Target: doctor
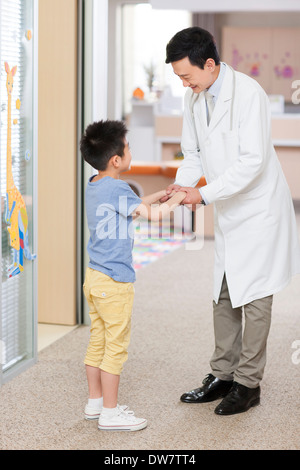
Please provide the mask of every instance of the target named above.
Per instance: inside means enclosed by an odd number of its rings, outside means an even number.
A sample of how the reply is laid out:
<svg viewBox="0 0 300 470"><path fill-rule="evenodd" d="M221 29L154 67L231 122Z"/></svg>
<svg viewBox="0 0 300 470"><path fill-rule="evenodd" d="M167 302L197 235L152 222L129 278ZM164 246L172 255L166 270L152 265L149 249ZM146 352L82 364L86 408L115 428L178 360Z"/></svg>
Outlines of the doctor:
<svg viewBox="0 0 300 470"><path fill-rule="evenodd" d="M168 188L168 192L182 188L188 193L183 203L194 204L214 204L215 218L215 251L213 308L215 341L215 348L210 362L211 372L204 379L201 386L181 395L181 401L188 403L201 403L223 398L216 408L215 413L221 415L229 415L246 411L260 402L260 386L266 362L266 345L270 326L273 295L285 287L293 275L300 272L300 254L294 210L290 192L272 143L269 101L265 92L256 81L244 74L235 71L228 65L220 61L214 40L210 33L198 27L192 27L179 32L168 42L166 63L171 63L174 71L187 89L185 97L182 138L183 164L177 171L175 183ZM195 187L203 174L208 184L199 190ZM242 313L244 313L244 328L242 331Z"/></svg>

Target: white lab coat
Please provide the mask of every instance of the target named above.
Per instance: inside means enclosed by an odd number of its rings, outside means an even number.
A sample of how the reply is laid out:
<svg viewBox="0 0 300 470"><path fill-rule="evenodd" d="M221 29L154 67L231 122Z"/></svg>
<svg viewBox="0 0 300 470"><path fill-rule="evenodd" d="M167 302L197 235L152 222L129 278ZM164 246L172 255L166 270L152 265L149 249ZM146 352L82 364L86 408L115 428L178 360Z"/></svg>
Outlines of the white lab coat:
<svg viewBox="0 0 300 470"><path fill-rule="evenodd" d="M195 96L191 89L186 91L182 138L183 163L177 172L175 183L184 186L195 186L203 174L208 184L202 190L207 202L215 204L215 255L214 278L214 301L218 303L222 280L225 271L231 300L233 307L242 306L254 300L276 293L286 286L293 275L300 272L300 250L294 210L290 192L272 143L271 134L271 120L268 97L257 82L244 74L235 71L236 82L232 118L232 129L230 130L231 101L233 97L233 70L226 65L226 71L220 91L209 126L207 126L205 97L204 92L200 94L193 107L197 137L194 128L190 105ZM196 150L199 143L199 152Z"/></svg>

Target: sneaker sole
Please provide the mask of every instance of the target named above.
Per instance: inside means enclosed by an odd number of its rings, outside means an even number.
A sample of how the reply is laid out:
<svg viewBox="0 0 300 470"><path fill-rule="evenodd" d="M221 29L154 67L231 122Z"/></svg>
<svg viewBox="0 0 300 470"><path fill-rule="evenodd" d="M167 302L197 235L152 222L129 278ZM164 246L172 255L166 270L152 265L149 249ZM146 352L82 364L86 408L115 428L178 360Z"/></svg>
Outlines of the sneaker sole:
<svg viewBox="0 0 300 470"><path fill-rule="evenodd" d="M136 431L144 429L147 425L147 421L145 419L145 421L139 424L130 426L125 426L127 425L121 426L118 425L114 426L110 426L98 425L98 429L100 430L113 431Z"/></svg>
<svg viewBox="0 0 300 470"><path fill-rule="evenodd" d="M89 415L85 414L84 418L87 420L94 420L99 419L100 415L100 412L98 415Z"/></svg>

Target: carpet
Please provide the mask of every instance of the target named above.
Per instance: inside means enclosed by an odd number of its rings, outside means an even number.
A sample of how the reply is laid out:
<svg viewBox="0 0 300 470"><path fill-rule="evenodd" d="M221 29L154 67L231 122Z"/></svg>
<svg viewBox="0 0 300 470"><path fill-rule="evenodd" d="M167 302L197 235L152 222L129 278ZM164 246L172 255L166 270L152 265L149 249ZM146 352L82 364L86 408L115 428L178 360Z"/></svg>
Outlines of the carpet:
<svg viewBox="0 0 300 470"><path fill-rule="evenodd" d="M192 234L187 232L183 232L177 228L165 222L160 223L148 222L144 221L136 224L135 228L135 232L133 252L133 266L136 271L144 267L180 247L192 238Z"/></svg>
<svg viewBox="0 0 300 470"><path fill-rule="evenodd" d="M300 339L299 313L300 297L300 276L295 277L287 288L274 297L273 317L268 346L268 361L262 386L261 404L245 413L233 416L223 417L214 414L214 409L219 401L198 405L181 404L179 398L182 393L198 386L209 371L209 361L214 346L212 313L213 241L205 241L203 248L197 251L187 251L183 245L137 271L136 292L133 315L131 340L128 359L121 377L119 403L128 405L137 416L146 418L149 424L147 428L136 433L102 432L97 429L97 423L83 420L83 412L88 394L83 360L89 335L89 327L80 326L42 351L36 364L0 389L1 410L0 445L1 450L102 450L106 451L167 450L176 452L210 450L300 450L300 405L299 401L300 365L295 345Z"/></svg>

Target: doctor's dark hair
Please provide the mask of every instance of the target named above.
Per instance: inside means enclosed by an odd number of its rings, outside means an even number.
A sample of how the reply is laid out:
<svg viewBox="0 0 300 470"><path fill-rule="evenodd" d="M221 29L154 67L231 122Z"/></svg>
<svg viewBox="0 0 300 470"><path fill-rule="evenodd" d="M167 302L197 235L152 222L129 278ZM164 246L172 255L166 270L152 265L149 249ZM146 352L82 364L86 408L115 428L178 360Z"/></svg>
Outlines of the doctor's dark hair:
<svg viewBox="0 0 300 470"><path fill-rule="evenodd" d="M114 121L108 120L104 121L94 122L87 127L80 141L80 150L84 160L94 168L100 171L104 171L107 167L110 158L116 155L123 156L126 143L125 138L128 131L125 125L122 121Z"/></svg>
<svg viewBox="0 0 300 470"><path fill-rule="evenodd" d="M203 69L207 59L212 58L218 66L220 63L220 59L215 42L214 37L207 31L199 27L190 27L178 32L169 42L166 47L166 63L172 63L188 57L191 64Z"/></svg>

